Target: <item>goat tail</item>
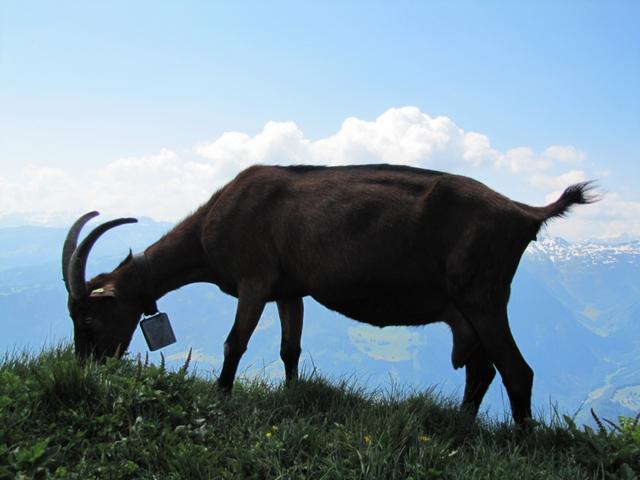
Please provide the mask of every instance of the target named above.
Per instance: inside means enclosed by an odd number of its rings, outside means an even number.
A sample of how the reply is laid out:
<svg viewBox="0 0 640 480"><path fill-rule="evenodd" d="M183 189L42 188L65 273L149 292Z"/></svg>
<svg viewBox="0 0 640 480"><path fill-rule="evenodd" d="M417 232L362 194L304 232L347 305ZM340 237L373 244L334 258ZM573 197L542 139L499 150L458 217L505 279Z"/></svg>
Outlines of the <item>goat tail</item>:
<svg viewBox="0 0 640 480"><path fill-rule="evenodd" d="M580 204L589 204L601 200L601 195L596 190L596 185L593 180L574 184L567 187L559 198L554 202L544 207L539 207L536 209L541 216L540 220L544 223L555 217L563 217L568 214L573 205Z"/></svg>

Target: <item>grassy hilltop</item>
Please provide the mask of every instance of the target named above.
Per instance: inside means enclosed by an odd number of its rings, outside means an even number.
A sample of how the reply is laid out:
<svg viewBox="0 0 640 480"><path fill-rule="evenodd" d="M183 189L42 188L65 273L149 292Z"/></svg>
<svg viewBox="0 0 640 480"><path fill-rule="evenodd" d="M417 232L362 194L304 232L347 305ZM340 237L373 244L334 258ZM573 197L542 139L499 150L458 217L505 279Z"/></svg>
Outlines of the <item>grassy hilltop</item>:
<svg viewBox="0 0 640 480"><path fill-rule="evenodd" d="M78 366L68 346L33 355L6 357L0 365L0 478L118 478L200 478L421 479L425 478L478 479L638 478L640 467L640 428L630 419L616 419L616 423L601 422L600 429L578 428L567 418L537 427L530 436L509 425L474 421L457 411L454 402L431 394L397 395L372 395L344 382L335 386L313 374L288 388L261 380L237 382L232 396L220 394L211 382L194 375L186 363L178 372L167 372L163 365L147 365L139 359L112 361L102 366Z"/></svg>

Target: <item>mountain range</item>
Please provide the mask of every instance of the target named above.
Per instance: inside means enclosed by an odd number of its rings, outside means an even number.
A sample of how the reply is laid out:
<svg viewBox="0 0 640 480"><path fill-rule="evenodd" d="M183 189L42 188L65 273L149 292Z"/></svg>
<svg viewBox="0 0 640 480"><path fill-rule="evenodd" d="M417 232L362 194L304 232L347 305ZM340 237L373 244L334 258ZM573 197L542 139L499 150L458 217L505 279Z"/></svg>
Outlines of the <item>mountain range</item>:
<svg viewBox="0 0 640 480"><path fill-rule="evenodd" d="M513 283L508 315L514 336L534 372L534 411L547 417L555 411L576 416L577 422L590 423L590 407L603 417L614 420L619 415L634 416L640 409L640 305L640 240L632 239L571 243L559 238L542 237L527 248ZM307 372L315 370L331 378L346 378L369 389L404 391L429 388L461 399L464 386L464 370L453 371L450 361L451 335L446 325L375 328L343 317L306 298L302 366ZM72 325L66 309L66 293L60 275L60 251L67 229L23 226L0 228L0 321L4 331L0 338L0 351L17 352L25 350L38 351L42 346L72 339ZM158 302L160 310L169 313L178 342L162 351L169 364L180 364L191 348L198 373L215 376L221 365L223 342L231 326L237 300L222 293L214 285L194 284L170 293ZM139 252L170 229L171 225L143 218L138 224L112 230L97 243L89 260L87 277L110 270L132 249ZM246 375L260 373L278 380L284 376L279 356L280 330L275 305L267 306L239 369ZM482 406L487 414L503 418L509 415L507 395L497 376ZM147 350L140 332L136 332L129 353L144 355ZM152 353L149 358L158 362L160 353Z"/></svg>

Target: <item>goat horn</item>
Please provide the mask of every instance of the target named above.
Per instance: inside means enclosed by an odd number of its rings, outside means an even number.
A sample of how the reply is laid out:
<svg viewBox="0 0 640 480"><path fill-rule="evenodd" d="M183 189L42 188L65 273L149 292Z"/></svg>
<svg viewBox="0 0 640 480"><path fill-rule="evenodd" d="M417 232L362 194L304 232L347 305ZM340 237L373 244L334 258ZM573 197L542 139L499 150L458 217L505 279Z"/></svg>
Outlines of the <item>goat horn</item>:
<svg viewBox="0 0 640 480"><path fill-rule="evenodd" d="M85 297L87 293L85 275L86 263L91 249L100 236L108 230L120 225L137 222L136 218L119 218L104 223L94 228L73 252L68 265L69 291L70 295L76 299L81 299Z"/></svg>
<svg viewBox="0 0 640 480"><path fill-rule="evenodd" d="M62 270L63 278L67 291L70 293L68 274L69 263L72 255L76 248L79 235L82 229L87 222L100 214L96 210L85 214L76 220L69 230L64 243L62 251Z"/></svg>

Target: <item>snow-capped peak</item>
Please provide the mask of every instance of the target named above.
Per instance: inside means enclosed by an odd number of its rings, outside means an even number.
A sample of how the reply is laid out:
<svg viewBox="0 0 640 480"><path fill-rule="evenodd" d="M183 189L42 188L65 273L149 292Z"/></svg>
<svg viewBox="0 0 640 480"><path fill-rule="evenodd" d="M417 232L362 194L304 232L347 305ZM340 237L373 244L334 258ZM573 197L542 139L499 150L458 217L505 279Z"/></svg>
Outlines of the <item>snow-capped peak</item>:
<svg viewBox="0 0 640 480"><path fill-rule="evenodd" d="M555 264L575 260L593 264L607 264L621 262L634 263L640 263L640 240L635 240L618 243L613 243L609 241L590 240L572 243L557 237L541 237L538 241L530 243L525 253L528 258L533 260L540 259L548 259Z"/></svg>

